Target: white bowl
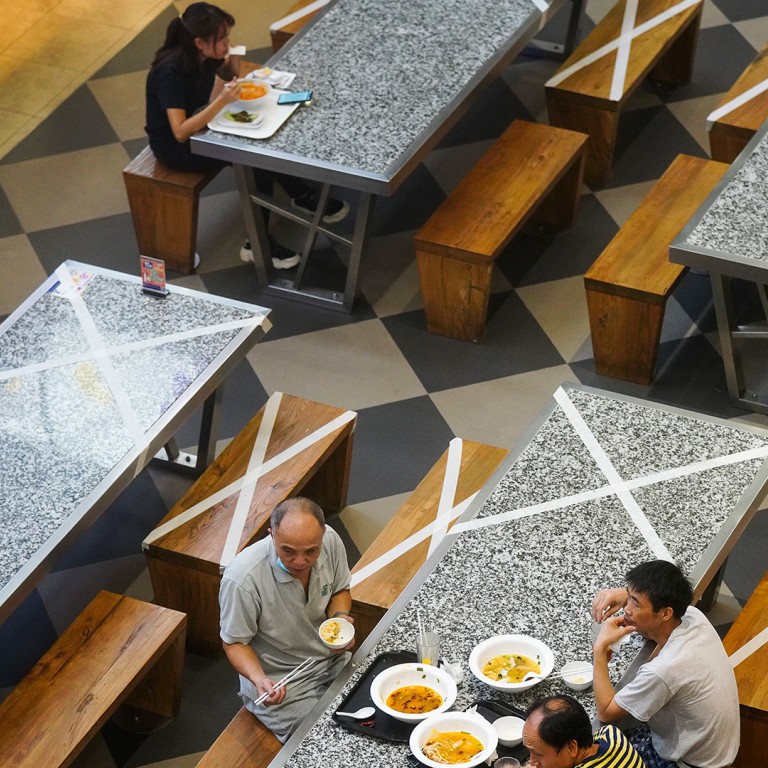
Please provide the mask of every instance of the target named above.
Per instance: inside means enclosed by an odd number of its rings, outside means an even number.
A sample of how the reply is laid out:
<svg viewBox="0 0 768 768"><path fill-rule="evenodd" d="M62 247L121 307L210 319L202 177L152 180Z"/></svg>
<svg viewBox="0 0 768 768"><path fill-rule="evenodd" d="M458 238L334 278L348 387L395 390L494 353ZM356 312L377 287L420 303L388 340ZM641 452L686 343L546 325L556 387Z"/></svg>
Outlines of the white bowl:
<svg viewBox="0 0 768 768"><path fill-rule="evenodd" d="M328 619L321 624L318 630L322 642L328 647L334 649L342 648L351 642L355 634L354 625L344 618L337 617ZM324 628L330 627L334 623L339 624L338 637L333 641L328 641L323 636Z"/></svg>
<svg viewBox="0 0 768 768"><path fill-rule="evenodd" d="M433 730L444 732L463 731L468 732L477 738L483 745L483 750L474 757L465 762L453 764L466 768L484 763L495 751L498 740L496 732L491 724L481 716L476 713L445 712L439 714L431 715L418 724L411 733L409 744L411 751L419 761L430 768L444 768L444 764L436 762L425 756L422 750Z"/></svg>
<svg viewBox="0 0 768 768"><path fill-rule="evenodd" d="M593 681L593 668L590 663L582 661L572 661L564 665L561 670L560 674L567 687L575 691L580 691L585 690L591 686ZM569 670L575 670L573 674L569 674Z"/></svg>
<svg viewBox="0 0 768 768"><path fill-rule="evenodd" d="M381 672L371 682L370 693L373 703L378 709L394 718L406 722L417 722L448 709L454 703L457 693L456 683L448 673L433 666L415 662L396 665ZM390 694L399 688L411 685L418 685L432 688L440 694L443 700L441 706L429 712L418 714L402 713L387 706L386 701Z"/></svg>
<svg viewBox="0 0 768 768"><path fill-rule="evenodd" d="M516 746L522 742L522 733L525 720L519 717L513 716L504 716L495 720L492 724L497 735L499 743L505 746Z"/></svg>
<svg viewBox="0 0 768 768"><path fill-rule="evenodd" d="M512 692L525 690L534 686L551 673L554 666L554 656L550 648L541 641L526 635L499 635L491 637L475 646L470 655L469 662L470 669L477 679L493 688L503 691ZM524 682L514 683L498 680L493 680L483 674L482 668L490 659L503 654L518 654L526 656L538 662L541 668L540 676L535 677Z"/></svg>

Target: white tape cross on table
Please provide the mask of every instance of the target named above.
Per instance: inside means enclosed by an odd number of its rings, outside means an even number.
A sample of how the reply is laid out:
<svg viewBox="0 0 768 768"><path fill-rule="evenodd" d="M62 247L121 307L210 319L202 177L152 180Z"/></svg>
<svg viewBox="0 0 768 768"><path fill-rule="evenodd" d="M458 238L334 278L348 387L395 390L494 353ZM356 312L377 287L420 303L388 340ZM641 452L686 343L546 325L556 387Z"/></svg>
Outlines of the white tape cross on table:
<svg viewBox="0 0 768 768"><path fill-rule="evenodd" d="M624 51L628 56L629 49L627 45L634 39L686 10L691 7L700 4L703 0L684 0L629 31L624 32L627 19L627 11L632 3L636 4L636 0L628 0L622 25L622 34L614 40L602 46L562 71L557 73L544 84L548 87L555 87L573 75L612 52L616 51L625 46L617 56L617 67ZM615 70L609 99L618 101L623 93L624 80L626 73L626 61L623 72L618 77ZM615 89L620 82L622 93L616 95Z"/></svg>
<svg viewBox="0 0 768 768"><path fill-rule="evenodd" d="M94 361L114 355L143 350L232 330L257 326L263 321L265 314L243 319L230 321L214 325L201 327L127 343L119 346L108 346L101 344L96 349L92 349L87 352L47 360L10 370L0 371L0 381L17 378L60 367Z"/></svg>
<svg viewBox="0 0 768 768"><path fill-rule="evenodd" d="M276 392L269 399L254 444L246 473L239 478L155 529L147 536L143 543L144 549L153 542L203 513L237 492L244 493L249 496L249 503L259 478L263 476L296 456L304 450L346 425L356 417L356 412L347 411L303 438L267 461L262 460L274 426L272 413L277 414L283 393ZM220 561L222 571L234 556L231 543L233 539L239 542L247 514L247 506L243 516L242 509L238 515L238 504L231 523Z"/></svg>
<svg viewBox="0 0 768 768"><path fill-rule="evenodd" d="M270 26L270 31L277 31L290 24L301 19L317 10L322 8L327 5L330 0L316 0L307 6L272 23Z"/></svg>
<svg viewBox="0 0 768 768"><path fill-rule="evenodd" d="M728 114L734 111L749 101L768 90L768 78L750 88L715 110L706 118L707 131L711 130L713 123Z"/></svg>
<svg viewBox="0 0 768 768"><path fill-rule="evenodd" d="M93 318L76 286L66 265L62 264L54 271L61 284L63 296L69 300L89 348L93 359L96 363L108 386L126 429L136 445L140 445L143 439L144 433L120 379L109 358L100 354L105 347Z"/></svg>
<svg viewBox="0 0 768 768"><path fill-rule="evenodd" d="M455 536L464 532L505 523L533 515L561 509L595 499L616 495L622 502L657 557L671 559L667 550L631 495L631 490L725 466L768 457L768 446L759 447L724 456L699 461L626 481L621 480L602 449L561 387L555 394L555 398L609 481L607 485L568 496L497 514L473 519L456 525L448 532L448 536Z"/></svg>

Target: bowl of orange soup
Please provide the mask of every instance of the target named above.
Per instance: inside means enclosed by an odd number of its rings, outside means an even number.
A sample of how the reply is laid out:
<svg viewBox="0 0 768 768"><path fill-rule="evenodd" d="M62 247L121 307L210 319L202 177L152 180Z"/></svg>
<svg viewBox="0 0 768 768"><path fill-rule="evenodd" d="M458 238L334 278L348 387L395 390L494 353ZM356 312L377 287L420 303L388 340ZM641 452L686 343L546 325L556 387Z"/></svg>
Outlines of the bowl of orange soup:
<svg viewBox="0 0 768 768"><path fill-rule="evenodd" d="M265 96L269 93L271 87L266 84L248 81L244 81L240 86L239 100L246 104L252 104Z"/></svg>
<svg viewBox="0 0 768 768"><path fill-rule="evenodd" d="M470 712L443 712L429 717L417 724L410 736L409 745L412 752L419 762L431 768L441 768L446 765L451 765L469 768L482 764L493 754L497 746L498 738L493 726L479 714Z"/></svg>
<svg viewBox="0 0 768 768"><path fill-rule="evenodd" d="M371 682L370 695L375 706L381 711L396 719L406 722L418 722L434 714L444 712L454 703L457 693L456 683L448 673L431 665L413 662L396 665L379 673Z"/></svg>

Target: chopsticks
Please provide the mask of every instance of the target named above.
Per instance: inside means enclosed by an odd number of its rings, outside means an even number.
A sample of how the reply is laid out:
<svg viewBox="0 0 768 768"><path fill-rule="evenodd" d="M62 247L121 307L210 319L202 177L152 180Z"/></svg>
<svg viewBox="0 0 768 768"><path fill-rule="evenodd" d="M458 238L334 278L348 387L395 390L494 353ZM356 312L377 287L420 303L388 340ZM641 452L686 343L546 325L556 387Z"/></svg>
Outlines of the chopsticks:
<svg viewBox="0 0 768 768"><path fill-rule="evenodd" d="M305 671L315 663L316 659L309 657L278 681L273 687L272 691L264 693L256 699L254 703L257 704L261 703L279 688L284 686L298 675Z"/></svg>

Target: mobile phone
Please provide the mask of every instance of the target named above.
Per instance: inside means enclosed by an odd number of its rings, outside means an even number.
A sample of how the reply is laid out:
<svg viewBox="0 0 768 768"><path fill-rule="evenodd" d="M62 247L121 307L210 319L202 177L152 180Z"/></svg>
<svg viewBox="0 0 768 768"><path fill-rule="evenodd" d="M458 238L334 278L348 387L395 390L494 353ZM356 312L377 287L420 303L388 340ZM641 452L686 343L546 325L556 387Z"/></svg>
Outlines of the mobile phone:
<svg viewBox="0 0 768 768"><path fill-rule="evenodd" d="M310 90L282 93L278 98L277 104L290 104L308 102L312 99L313 92Z"/></svg>

